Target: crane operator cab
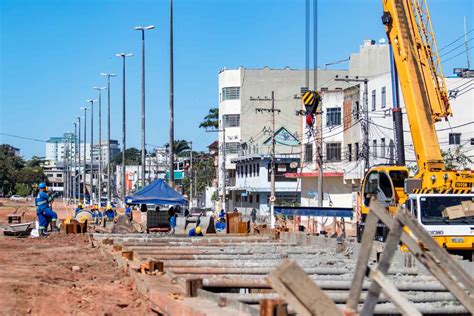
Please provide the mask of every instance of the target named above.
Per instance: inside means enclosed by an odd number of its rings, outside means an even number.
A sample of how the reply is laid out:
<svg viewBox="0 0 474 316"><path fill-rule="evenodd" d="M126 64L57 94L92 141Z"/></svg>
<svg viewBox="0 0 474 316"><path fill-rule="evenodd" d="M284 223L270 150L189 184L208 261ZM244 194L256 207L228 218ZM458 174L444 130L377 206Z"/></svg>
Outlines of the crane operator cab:
<svg viewBox="0 0 474 316"><path fill-rule="evenodd" d="M357 240L360 242L362 234L365 224L365 220L369 210L369 206L371 198L374 197L393 215L396 211L399 204L404 203L406 199L406 195L404 191L405 179L408 178L408 170L405 166L381 165L372 167L367 172L361 187L362 198L361 213L361 217L357 224ZM385 241L388 233L387 227L379 221L375 239L381 241Z"/></svg>

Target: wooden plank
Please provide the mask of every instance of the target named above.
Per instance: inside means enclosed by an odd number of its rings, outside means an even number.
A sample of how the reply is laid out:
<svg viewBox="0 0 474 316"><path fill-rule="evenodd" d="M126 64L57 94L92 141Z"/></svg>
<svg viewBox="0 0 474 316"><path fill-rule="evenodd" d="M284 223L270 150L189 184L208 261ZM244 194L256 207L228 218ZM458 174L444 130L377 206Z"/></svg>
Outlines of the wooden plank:
<svg viewBox="0 0 474 316"><path fill-rule="evenodd" d="M281 298L288 302L295 310L298 314L305 315L315 315L319 316L334 315L342 315L341 311L335 304L308 276L297 264L286 259L284 259L281 264L277 266L275 270L271 272L267 278L273 289L279 294Z"/></svg>
<svg viewBox="0 0 474 316"><path fill-rule="evenodd" d="M403 231L403 226L398 220L394 220L390 226L390 231L386 243L384 250L382 253L377 269L381 274L385 275L388 271L394 254L398 247L400 240L401 235ZM374 313L374 310L381 292L382 290L381 284L375 282L371 282L369 289L366 299L361 312L362 315L370 315ZM380 204L373 201L370 206L370 211L374 211L376 209L381 212L387 212Z"/></svg>
<svg viewBox="0 0 474 316"><path fill-rule="evenodd" d="M460 282L471 295L474 294L474 279L451 257L447 251L439 246L436 242L412 216L405 211L401 211L400 214L400 221L409 228L412 233L420 241L432 252L434 256L439 262L442 265Z"/></svg>
<svg viewBox="0 0 474 316"><path fill-rule="evenodd" d="M346 313L356 313L362 289L363 284L367 269L368 263L369 258L372 250L372 247L376 231L376 227L378 220L377 216L373 212L369 212L366 219L364 230L362 237L360 250L358 258L356 267L354 271L354 276L348 299L344 309Z"/></svg>
<svg viewBox="0 0 474 316"><path fill-rule="evenodd" d="M445 266L439 265L439 261L435 259L431 253L422 249L416 240L415 240L404 231L401 236L401 240L421 263L452 293L471 314L474 314L474 302L471 296L460 287L447 271ZM376 208L375 211L380 218L385 224L390 226L396 220L386 212L379 212ZM448 253L446 257L450 256Z"/></svg>
<svg viewBox="0 0 474 316"><path fill-rule="evenodd" d="M260 302L260 316L288 316L287 305L284 300L278 299L262 299Z"/></svg>
<svg viewBox="0 0 474 316"><path fill-rule="evenodd" d="M403 315L410 316L420 316L422 315L417 309L414 304L405 298L390 281L386 278L382 272L377 269L371 271L370 278L374 281L373 284L378 284L381 288L384 294L391 299L392 303L401 311ZM364 313L364 310L362 310L361 315L369 315ZM372 315L373 311L372 312L370 315Z"/></svg>

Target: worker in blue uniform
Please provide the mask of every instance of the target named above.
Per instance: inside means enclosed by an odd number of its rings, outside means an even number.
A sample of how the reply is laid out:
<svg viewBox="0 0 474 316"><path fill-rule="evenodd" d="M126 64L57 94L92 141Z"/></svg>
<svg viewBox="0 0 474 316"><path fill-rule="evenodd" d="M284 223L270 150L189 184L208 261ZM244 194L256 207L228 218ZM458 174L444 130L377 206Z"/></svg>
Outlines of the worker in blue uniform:
<svg viewBox="0 0 474 316"><path fill-rule="evenodd" d="M51 224L51 228L54 232L56 229L57 214L51 209L50 204L56 196L56 194L48 195L47 191L48 191L46 184L42 182L38 186L39 192L35 200L35 204L37 208L36 211L39 223L39 236L47 236L46 232L46 228L50 222Z"/></svg>
<svg viewBox="0 0 474 316"><path fill-rule="evenodd" d="M108 221L113 221L115 216L115 211L110 204L108 204L105 212L105 215Z"/></svg>
<svg viewBox="0 0 474 316"><path fill-rule="evenodd" d="M188 233L188 236L191 237L203 236L203 234L201 230L201 228L202 227L198 226L197 227L190 229Z"/></svg>

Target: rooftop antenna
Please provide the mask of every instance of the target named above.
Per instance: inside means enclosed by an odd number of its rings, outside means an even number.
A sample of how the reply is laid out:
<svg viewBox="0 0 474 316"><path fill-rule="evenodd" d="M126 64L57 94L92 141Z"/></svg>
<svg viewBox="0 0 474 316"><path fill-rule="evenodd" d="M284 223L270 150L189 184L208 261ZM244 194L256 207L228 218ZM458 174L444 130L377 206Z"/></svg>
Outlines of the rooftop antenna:
<svg viewBox="0 0 474 316"><path fill-rule="evenodd" d="M471 69L470 67L469 52L469 48L467 36L467 29L466 16L464 16L464 34L465 44L466 52L467 64L467 68L468 70Z"/></svg>

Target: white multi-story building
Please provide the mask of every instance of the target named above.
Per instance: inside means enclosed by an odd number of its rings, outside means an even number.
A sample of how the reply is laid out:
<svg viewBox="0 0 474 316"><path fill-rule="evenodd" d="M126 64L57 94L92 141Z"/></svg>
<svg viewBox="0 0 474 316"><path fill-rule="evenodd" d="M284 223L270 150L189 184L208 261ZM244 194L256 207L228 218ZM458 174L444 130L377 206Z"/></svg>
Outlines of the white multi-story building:
<svg viewBox="0 0 474 316"><path fill-rule="evenodd" d="M222 69L219 74L219 127L220 131L219 136L219 167L219 196L222 196L223 182L225 177L227 187L233 187L236 180L234 160L241 155L256 154L269 154L271 146L270 136L273 132L273 126L282 141L277 141L276 148L276 154L289 154L298 152L303 130L297 115L302 108L300 97L302 92L306 91L305 70L295 70L287 67L283 69L271 69L267 67L260 69L248 69L241 67L237 69ZM345 76L348 71L318 69L318 88L323 84L330 85L335 88L348 86L345 82L334 82L336 76ZM272 108L271 96L274 95L275 123L272 122L273 113L268 111ZM225 129L225 152L226 160L224 169L224 133ZM309 87L313 86L312 75L310 77ZM293 143L289 144L285 140L291 140L296 139ZM225 195L229 195L228 190Z"/></svg>

